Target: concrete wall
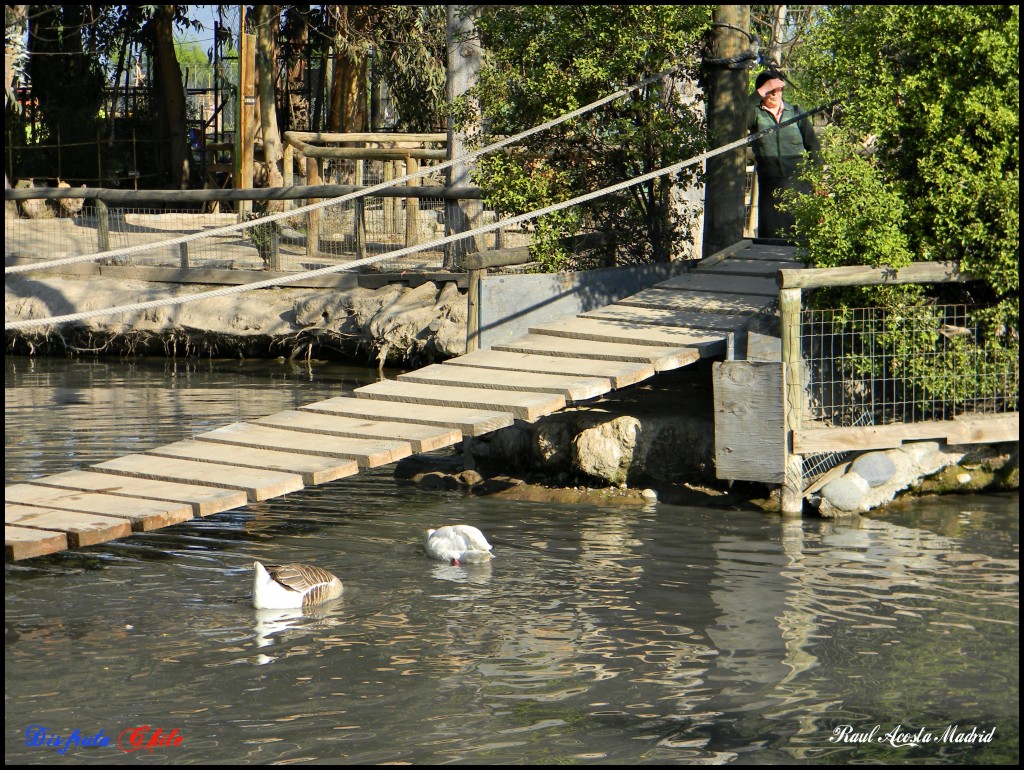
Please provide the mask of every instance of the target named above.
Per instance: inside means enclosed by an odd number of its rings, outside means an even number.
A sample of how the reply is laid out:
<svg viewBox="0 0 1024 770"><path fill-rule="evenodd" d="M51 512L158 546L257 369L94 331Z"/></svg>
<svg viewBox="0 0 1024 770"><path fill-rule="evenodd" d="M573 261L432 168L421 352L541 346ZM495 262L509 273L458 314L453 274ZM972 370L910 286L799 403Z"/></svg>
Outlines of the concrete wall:
<svg viewBox="0 0 1024 770"><path fill-rule="evenodd" d="M484 349L526 334L530 325L576 315L610 304L685 271L692 261L680 261L671 263L600 269L573 273L549 274L502 274L485 276L482 281L480 305L480 347Z"/></svg>

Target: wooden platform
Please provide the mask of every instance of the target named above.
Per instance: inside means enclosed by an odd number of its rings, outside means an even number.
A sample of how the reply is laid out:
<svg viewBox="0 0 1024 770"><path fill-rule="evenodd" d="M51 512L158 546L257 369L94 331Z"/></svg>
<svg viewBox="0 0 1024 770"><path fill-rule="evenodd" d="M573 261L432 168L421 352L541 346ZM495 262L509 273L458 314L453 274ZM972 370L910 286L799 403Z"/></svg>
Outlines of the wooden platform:
<svg viewBox="0 0 1024 770"><path fill-rule="evenodd" d="M415 453L437 450L512 425L515 420L532 422L572 404L584 402L707 357L722 357L730 348L730 339L775 300L774 278L779 267L794 268L792 248L758 245L745 241L697 264L696 268L607 307L570 318L539 324L519 339L356 389L353 393L254 420L228 425L186 440L76 470L8 486L5 499L5 557L11 561L92 545L239 507L356 474L361 469L387 465Z"/></svg>

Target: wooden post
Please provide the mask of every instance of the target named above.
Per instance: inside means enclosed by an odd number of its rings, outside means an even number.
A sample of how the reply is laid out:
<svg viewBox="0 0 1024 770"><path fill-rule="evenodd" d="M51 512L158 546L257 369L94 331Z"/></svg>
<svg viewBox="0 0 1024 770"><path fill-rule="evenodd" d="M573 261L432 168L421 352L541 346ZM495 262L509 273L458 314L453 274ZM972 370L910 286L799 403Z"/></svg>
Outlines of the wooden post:
<svg viewBox="0 0 1024 770"><path fill-rule="evenodd" d="M703 256L710 256L742 239L744 228L744 200L746 148L737 148L726 154L707 159L706 166L705 209L703 233ZM707 118L710 147L717 147L742 138L746 131L745 121L747 104L748 72L743 68L732 68L709 61ZM750 50L750 40L745 31L750 29L750 5L715 5L713 10L714 58L731 59Z"/></svg>
<svg viewBox="0 0 1024 770"><path fill-rule="evenodd" d="M182 269L188 269L190 266L188 244L186 243L182 243L178 245L179 255L179 264Z"/></svg>
<svg viewBox="0 0 1024 770"><path fill-rule="evenodd" d="M467 328L466 351L467 353L479 350L480 319L480 300L482 284L482 279L486 274L486 268L468 270L467 315Z"/></svg>
<svg viewBox="0 0 1024 770"><path fill-rule="evenodd" d="M282 266L280 254L280 235L277 223L271 224L271 236L270 234L271 244L270 259L267 267L269 271L282 272Z"/></svg>
<svg viewBox="0 0 1024 770"><path fill-rule="evenodd" d="M253 185L254 166L254 150L256 123L255 56L255 35L245 33L245 11L243 5L240 15L241 19L239 69L239 109L236 118L236 140L238 144L236 155L236 188L241 189L251 189ZM239 222L252 210L251 201L239 201Z"/></svg>
<svg viewBox="0 0 1024 770"><path fill-rule="evenodd" d="M365 209L365 197L354 200L354 209L353 223L355 244L356 259L362 259L366 257L366 243L367 237L366 232Z"/></svg>
<svg viewBox="0 0 1024 770"><path fill-rule="evenodd" d="M283 179L282 183L284 187L289 187L293 186L294 146L289 142L285 141L283 153ZM295 207L293 200L286 200L284 203L285 211Z"/></svg>
<svg viewBox="0 0 1024 770"><path fill-rule="evenodd" d="M102 200L98 198L95 201L97 220L98 250L102 252L110 250L109 229L109 214L107 204Z"/></svg>
<svg viewBox="0 0 1024 770"><path fill-rule="evenodd" d="M449 106L464 98L478 85L479 72L483 65L484 54L474 20L476 10L474 6L448 5L446 30L447 58L446 96ZM471 99L467 105L469 118L466 125L457 130L451 117L447 119L447 160L466 155L471 148L469 138L475 134L478 138L482 132L480 107L478 99ZM480 223L483 208L480 200L446 200L445 205L445 235L453 235L475 229ZM482 242L475 237L453 241L445 246L444 266L445 270L459 270L467 253L476 253L483 249ZM470 183L470 164L458 163L446 171L448 186L464 186Z"/></svg>
<svg viewBox="0 0 1024 770"><path fill-rule="evenodd" d="M785 477L781 491L781 512L785 515L800 515L803 508L803 493L802 456L793 452L793 434L801 428L804 395L802 386L801 323L801 289L781 289L780 295L782 359L783 363L783 407L785 418Z"/></svg>
<svg viewBox="0 0 1024 770"><path fill-rule="evenodd" d="M391 233L395 228L395 206L398 198L385 198L382 205L383 211L383 229L386 234ZM394 162L390 160L383 160L383 181L390 182L394 177Z"/></svg>
<svg viewBox="0 0 1024 770"><path fill-rule="evenodd" d="M418 243L419 208L418 203L419 199L414 197L406 197L406 229L405 246L412 246ZM407 155L406 160L406 175L413 174L418 170L419 163L417 159ZM418 180L410 179L406 183L407 186L415 186Z"/></svg>
<svg viewBox="0 0 1024 770"><path fill-rule="evenodd" d="M320 209L308 212L307 221L306 253L308 257L316 257L319 251L319 231ZM306 157L307 185L319 185L322 159L317 158ZM319 199L307 199L308 204L317 203Z"/></svg>

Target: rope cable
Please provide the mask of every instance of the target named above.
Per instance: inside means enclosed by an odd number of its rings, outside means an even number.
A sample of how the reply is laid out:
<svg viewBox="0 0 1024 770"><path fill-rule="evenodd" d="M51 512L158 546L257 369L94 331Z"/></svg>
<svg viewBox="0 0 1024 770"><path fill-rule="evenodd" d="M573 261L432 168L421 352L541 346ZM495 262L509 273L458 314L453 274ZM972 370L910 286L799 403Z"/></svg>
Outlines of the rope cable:
<svg viewBox="0 0 1024 770"><path fill-rule="evenodd" d="M413 179L443 170L460 163L465 163L586 113L654 82L678 69L680 65L675 65L632 86L627 87L596 101L515 135L505 138L483 148L433 166L427 166L411 174L407 174L336 198L327 199L298 208L267 215L256 220L249 220L198 232L150 244L144 244L90 254L63 258L46 262L9 266L5 267L5 274L13 274L122 256L128 256L160 248L189 243L194 241L264 225L366 196L385 188L395 186Z"/></svg>
<svg viewBox="0 0 1024 770"><path fill-rule="evenodd" d="M524 222L628 188L687 167L748 144L786 126L833 106L835 102L799 114L776 125L658 170L536 210L481 226L469 231L455 234L417 245L347 263L241 285L231 286L181 297L166 298L111 308L104 308L67 315L40 319L29 319L5 323L5 331L20 330L121 313L175 305L246 292L345 271L386 259L394 259L417 251L436 247L512 225Z"/></svg>

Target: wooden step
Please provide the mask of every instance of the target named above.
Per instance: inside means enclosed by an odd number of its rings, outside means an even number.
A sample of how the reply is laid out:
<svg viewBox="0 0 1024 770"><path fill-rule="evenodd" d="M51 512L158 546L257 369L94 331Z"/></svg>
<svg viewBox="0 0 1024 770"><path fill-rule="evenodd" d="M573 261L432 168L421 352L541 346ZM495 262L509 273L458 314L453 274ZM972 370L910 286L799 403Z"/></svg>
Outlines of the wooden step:
<svg viewBox="0 0 1024 770"><path fill-rule="evenodd" d="M193 519L192 506L186 503L161 501L38 485L33 483L13 484L5 488L5 502L44 507L53 509L103 515L127 520L134 531L148 531Z"/></svg>
<svg viewBox="0 0 1024 770"><path fill-rule="evenodd" d="M744 295L738 294L714 296L699 292L653 287L619 300L618 304L623 305L700 313L716 313L729 315L750 314L763 312L775 302L774 298L762 295Z"/></svg>
<svg viewBox="0 0 1024 770"><path fill-rule="evenodd" d="M227 489L115 475L84 470L75 470L31 480L33 484L85 491L101 492L109 494L191 504L194 516L205 516L246 505L247 499L244 492Z"/></svg>
<svg viewBox="0 0 1024 770"><path fill-rule="evenodd" d="M241 422L195 436L197 441L222 443L238 447L287 452L333 458L345 458L356 461L363 468L373 468L395 462L412 454L412 446L406 441L379 439L366 439L332 436L316 433L304 433Z"/></svg>
<svg viewBox="0 0 1024 770"><path fill-rule="evenodd" d="M654 376L654 367L648 363L632 363L606 360L571 358L567 357L513 352L498 350L479 350L443 362L443 365L450 365L493 369L507 373L506 376L515 376L520 372L531 372L561 375L608 378L616 389L632 385Z"/></svg>
<svg viewBox="0 0 1024 770"><path fill-rule="evenodd" d="M700 360L700 351L690 347L679 348L586 340L575 340L570 343L566 339L550 335L530 334L508 342L494 345L492 350L557 356L564 357L653 364L656 372L666 371L682 367Z"/></svg>
<svg viewBox="0 0 1024 770"><path fill-rule="evenodd" d="M353 390L356 398L401 402L411 406L417 404L455 407L469 409L483 409L507 412L517 419L531 422L566 407L565 397L556 394L512 391L496 391L478 388L417 384L389 380L385 380Z"/></svg>
<svg viewBox="0 0 1024 770"><path fill-rule="evenodd" d="M5 530L8 525L48 532L48 537L41 539L48 540L56 535L63 535L69 547L80 548L130 536L132 532L132 524L126 518L22 504L9 503L5 505ZM9 548L13 552L18 541L13 541L8 545L5 541L5 552ZM12 533L22 535L21 542L25 542L28 537L27 533Z"/></svg>
<svg viewBox="0 0 1024 770"><path fill-rule="evenodd" d="M460 430L444 427L333 415L322 412L317 413L297 409L282 412L252 421L253 424L308 433L320 433L326 435L359 438L387 439L408 441L415 453L433 451L457 444L463 439Z"/></svg>
<svg viewBox="0 0 1024 770"><path fill-rule="evenodd" d="M5 525L5 560L19 560L38 557L67 550L69 546L67 534L62 530L56 531L9 525Z"/></svg>
<svg viewBox="0 0 1024 770"><path fill-rule="evenodd" d="M610 379L567 375L518 372L514 378L499 370L462 366L453 367L436 364L425 367L414 372L399 375L398 379L403 382L446 385L460 387L472 387L513 391L529 391L562 395L568 401L583 401L603 395L613 389Z"/></svg>
<svg viewBox="0 0 1024 770"><path fill-rule="evenodd" d="M593 318L656 326L679 327L701 330L736 331L751 321L754 315L752 312L732 315L709 313L702 313L618 304L614 304L581 314L580 318Z"/></svg>
<svg viewBox="0 0 1024 770"><path fill-rule="evenodd" d="M701 292L717 295L763 295L770 298L776 297L780 290L774 278L762 278L713 273L709 271L690 271L690 272L670 278L655 285L657 288Z"/></svg>
<svg viewBox="0 0 1024 770"><path fill-rule="evenodd" d="M357 462L351 459L341 459L254 448L248 446L230 445L198 440L186 440L150 450L146 454L220 463L227 465L274 470L300 474L305 485L317 485L357 474L359 469Z"/></svg>
<svg viewBox="0 0 1024 770"><path fill-rule="evenodd" d="M304 487L302 479L298 474L256 469L140 454L134 454L90 466L92 470L142 478L219 487L245 491L249 502L257 502L300 490Z"/></svg>
<svg viewBox="0 0 1024 770"><path fill-rule="evenodd" d="M512 425L514 420L510 414L494 410L425 405L410 409L405 404L346 396L342 396L303 406L299 410L364 419L376 419L422 425L445 427L458 430L465 436L477 436Z"/></svg>
<svg viewBox="0 0 1024 770"><path fill-rule="evenodd" d="M727 338L724 333L708 330L693 330L654 326L624 321L575 317L530 326L530 334L557 336L575 340L588 340L643 345L673 347L690 347L699 351L703 358L725 353Z"/></svg>

